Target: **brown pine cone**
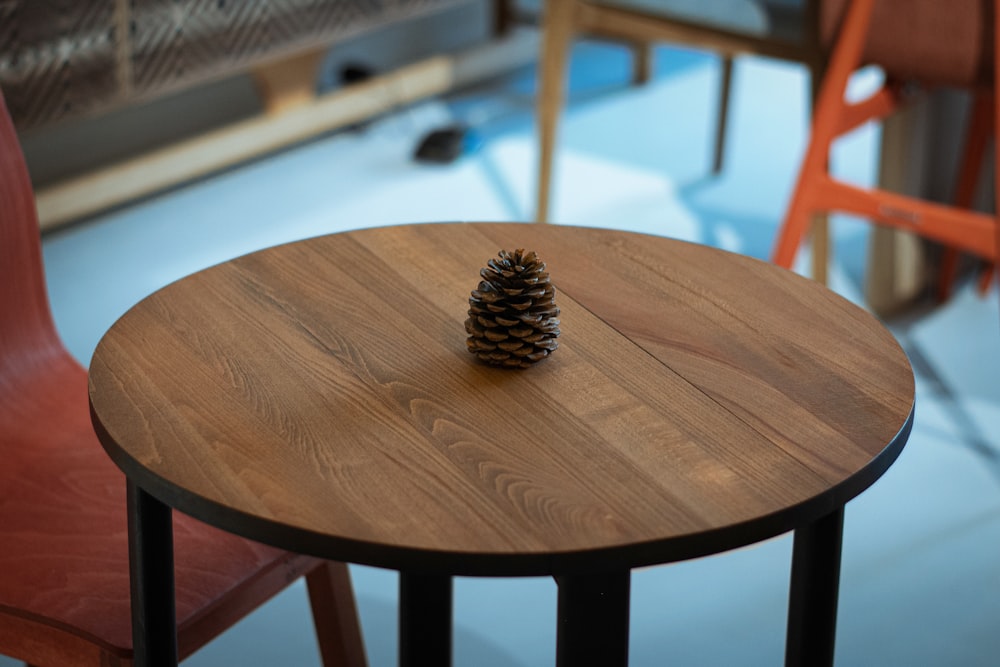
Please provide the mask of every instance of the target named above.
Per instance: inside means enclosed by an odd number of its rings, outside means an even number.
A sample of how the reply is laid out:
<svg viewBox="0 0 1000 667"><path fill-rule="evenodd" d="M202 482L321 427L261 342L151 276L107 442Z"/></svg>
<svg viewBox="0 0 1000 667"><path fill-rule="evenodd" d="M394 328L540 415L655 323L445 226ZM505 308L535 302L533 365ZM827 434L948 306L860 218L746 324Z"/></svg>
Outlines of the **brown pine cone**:
<svg viewBox="0 0 1000 667"><path fill-rule="evenodd" d="M548 356L558 346L559 326L559 309L554 302L555 291L544 266L535 253L518 249L512 253L502 249L480 272L482 280L470 296L469 316L465 324L468 350L490 365L511 368L526 368Z"/></svg>

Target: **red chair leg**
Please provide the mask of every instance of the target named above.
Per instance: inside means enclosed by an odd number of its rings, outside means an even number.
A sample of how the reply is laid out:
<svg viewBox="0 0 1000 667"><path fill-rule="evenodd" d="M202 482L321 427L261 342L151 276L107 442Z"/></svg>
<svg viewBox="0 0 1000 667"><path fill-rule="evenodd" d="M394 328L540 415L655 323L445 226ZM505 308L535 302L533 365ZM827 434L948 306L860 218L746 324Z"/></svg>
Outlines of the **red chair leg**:
<svg viewBox="0 0 1000 667"><path fill-rule="evenodd" d="M305 576L322 660L324 667L367 667L367 659L357 614L356 604L347 564L332 561L319 565Z"/></svg>
<svg viewBox="0 0 1000 667"><path fill-rule="evenodd" d="M996 98L1000 99L1000 65L1000 40L995 37L1000 34L1000 0L994 0L994 7L994 84L994 91ZM1000 285L1000 270L996 270L996 265L1000 260L1000 221L998 221L995 230L996 239L994 273L997 277ZM995 191L1000 197L1000 175L1000 151L994 150L995 159L994 171L995 177ZM994 128L1000 127L1000 104L994 104ZM997 293L1000 294L1000 288Z"/></svg>

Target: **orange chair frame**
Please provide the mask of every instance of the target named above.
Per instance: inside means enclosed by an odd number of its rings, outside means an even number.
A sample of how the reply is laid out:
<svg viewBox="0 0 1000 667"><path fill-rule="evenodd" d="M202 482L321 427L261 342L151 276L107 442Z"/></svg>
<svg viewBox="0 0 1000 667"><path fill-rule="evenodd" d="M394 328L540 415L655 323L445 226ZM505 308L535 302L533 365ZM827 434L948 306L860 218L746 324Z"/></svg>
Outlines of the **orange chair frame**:
<svg viewBox="0 0 1000 667"><path fill-rule="evenodd" d="M809 229L812 216L822 213L844 212L859 215L875 223L905 230L993 262L1000 253L1000 239L996 216L953 206L936 203L875 188L865 188L838 181L831 176L828 169L830 149L834 140L866 122L885 118L910 97L902 83L887 76L884 85L865 100L849 104L844 97L849 78L860 66L875 0L855 0L848 8L822 84L814 114L810 140L784 221L771 259L778 265L791 268L798 250ZM978 166L975 155L967 152L965 164L974 173L963 175L963 181L974 187ZM991 108L995 127L997 110L991 90L978 91L980 100ZM980 138L989 133L983 126L972 130ZM961 198L971 200L971 193L960 193ZM995 23L1000 21L1000 12L996 12Z"/></svg>

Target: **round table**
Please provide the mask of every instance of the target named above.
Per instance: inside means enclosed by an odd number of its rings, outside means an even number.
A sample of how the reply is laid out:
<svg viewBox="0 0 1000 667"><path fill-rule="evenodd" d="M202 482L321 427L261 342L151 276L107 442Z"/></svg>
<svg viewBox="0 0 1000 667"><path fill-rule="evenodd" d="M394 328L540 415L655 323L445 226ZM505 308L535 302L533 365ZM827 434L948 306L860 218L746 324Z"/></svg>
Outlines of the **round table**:
<svg viewBox="0 0 1000 667"><path fill-rule="evenodd" d="M819 284L761 261L694 244L627 232L537 224L445 223L376 228L318 237L256 252L191 275L147 297L122 317L101 340L90 366L90 399L94 425L104 448L129 479L137 664L173 664L172 587L169 539L171 508L240 535L294 551L400 571L401 665L450 663L451 576L554 575L559 585L558 664L627 665L630 569L715 553L795 530L787 652L787 664L832 664L844 505L878 479L901 452L913 421L913 371L895 339L874 317ZM464 322L480 270L500 249L533 249L548 266L561 312L560 346L550 357L523 371L486 366L466 350Z"/></svg>

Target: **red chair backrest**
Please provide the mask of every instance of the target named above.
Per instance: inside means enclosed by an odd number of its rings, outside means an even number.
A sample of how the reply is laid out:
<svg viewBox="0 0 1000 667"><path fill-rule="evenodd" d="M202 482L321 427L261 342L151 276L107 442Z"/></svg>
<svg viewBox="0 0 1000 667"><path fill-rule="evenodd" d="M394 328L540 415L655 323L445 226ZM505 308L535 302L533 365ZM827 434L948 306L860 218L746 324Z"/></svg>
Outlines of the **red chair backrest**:
<svg viewBox="0 0 1000 667"><path fill-rule="evenodd" d="M55 355L64 355L65 351L55 329L48 302L42 261L41 242L33 190L18 138L3 97L0 92L0 395L15 390L12 385L16 376L36 369Z"/></svg>

